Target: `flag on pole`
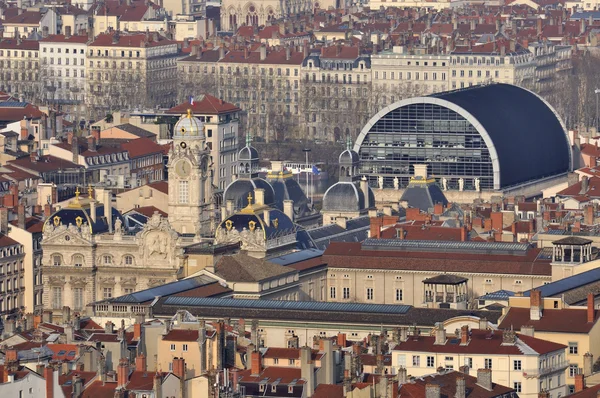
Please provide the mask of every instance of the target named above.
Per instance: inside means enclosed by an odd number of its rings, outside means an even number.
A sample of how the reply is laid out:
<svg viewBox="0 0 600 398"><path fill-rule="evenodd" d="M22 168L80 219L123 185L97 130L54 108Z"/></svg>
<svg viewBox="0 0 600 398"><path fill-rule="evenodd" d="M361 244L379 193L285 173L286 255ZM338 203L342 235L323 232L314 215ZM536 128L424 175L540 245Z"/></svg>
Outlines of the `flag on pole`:
<svg viewBox="0 0 600 398"><path fill-rule="evenodd" d="M320 173L319 169L314 165L312 167L312 173L315 175L319 175Z"/></svg>
<svg viewBox="0 0 600 398"><path fill-rule="evenodd" d="M194 105L194 98L195 97L191 96L189 98L190 105Z"/></svg>

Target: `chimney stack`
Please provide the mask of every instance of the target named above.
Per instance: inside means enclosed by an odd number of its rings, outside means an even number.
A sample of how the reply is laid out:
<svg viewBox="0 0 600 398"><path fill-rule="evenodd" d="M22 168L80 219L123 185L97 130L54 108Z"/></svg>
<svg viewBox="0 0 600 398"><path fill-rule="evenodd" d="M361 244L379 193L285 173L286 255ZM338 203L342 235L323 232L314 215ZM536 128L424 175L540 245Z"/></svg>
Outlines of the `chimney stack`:
<svg viewBox="0 0 600 398"><path fill-rule="evenodd" d="M4 234L8 234L9 223L8 221L9 209L5 207L1 207L0 210L0 233Z"/></svg>
<svg viewBox="0 0 600 398"><path fill-rule="evenodd" d="M310 347L305 346L300 349L301 371L301 377L306 381L307 391L306 396L309 398L314 394L315 385L314 378L314 372L315 368L314 363L312 360L312 351Z"/></svg>
<svg viewBox="0 0 600 398"><path fill-rule="evenodd" d="M252 351L250 355L251 355L251 375L253 376L257 376L261 374L262 372L262 364L261 353L258 351Z"/></svg>
<svg viewBox="0 0 600 398"><path fill-rule="evenodd" d="M492 373L491 369L478 369L477 372L477 384L485 389L489 391L492 391L493 387L492 380Z"/></svg>
<svg viewBox="0 0 600 398"><path fill-rule="evenodd" d="M141 372L145 372L147 368L147 364L146 357L144 354L145 353L141 353L135 358L136 371Z"/></svg>
<svg viewBox="0 0 600 398"><path fill-rule="evenodd" d="M46 398L54 398L53 391L54 393L54 374L55 376L54 368L50 366L46 366L44 369L45 386Z"/></svg>
<svg viewBox="0 0 600 398"><path fill-rule="evenodd" d="M455 398L465 398L466 396L466 384L465 377L461 375L458 375L456 379L456 393Z"/></svg>
<svg viewBox="0 0 600 398"><path fill-rule="evenodd" d="M436 384L431 384L427 383L425 387L425 398L440 398L441 396L441 390L440 385Z"/></svg>
<svg viewBox="0 0 600 398"><path fill-rule="evenodd" d="M435 332L435 345L445 345L446 341L446 332L442 323L438 321L437 326L437 328Z"/></svg>
<svg viewBox="0 0 600 398"><path fill-rule="evenodd" d="M574 379L575 393L583 391L585 387L585 381L584 374L580 373L579 373L575 375Z"/></svg>
<svg viewBox="0 0 600 398"><path fill-rule="evenodd" d="M536 321L541 319L542 315L542 304L541 291L533 288L530 292L530 319Z"/></svg>
<svg viewBox="0 0 600 398"><path fill-rule="evenodd" d="M25 205L21 204L19 204L18 207L18 211L17 218L18 222L17 223L19 228L24 230L25 228Z"/></svg>
<svg viewBox="0 0 600 398"><path fill-rule="evenodd" d="M463 325L461 328L460 334L461 340L461 345L467 345L469 341L469 326L467 325Z"/></svg>
<svg viewBox="0 0 600 398"><path fill-rule="evenodd" d="M126 385L128 381L129 371L129 364L127 359L125 358L121 358L118 365L117 376L117 387L125 388Z"/></svg>

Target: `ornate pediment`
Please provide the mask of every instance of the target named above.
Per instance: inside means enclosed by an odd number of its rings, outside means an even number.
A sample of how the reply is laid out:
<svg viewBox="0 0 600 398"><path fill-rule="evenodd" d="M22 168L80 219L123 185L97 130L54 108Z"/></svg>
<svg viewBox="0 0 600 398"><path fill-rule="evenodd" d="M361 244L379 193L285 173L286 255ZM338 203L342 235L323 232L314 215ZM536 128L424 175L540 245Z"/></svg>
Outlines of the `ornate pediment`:
<svg viewBox="0 0 600 398"><path fill-rule="evenodd" d="M65 276L59 275L49 275L48 278L48 283L51 285L55 286L64 285L66 282Z"/></svg>
<svg viewBox="0 0 600 398"><path fill-rule="evenodd" d="M167 219L163 217L158 213L154 213L153 215L144 226L143 230L135 236L140 243L139 248L140 257L145 264L150 264L154 263L163 265L174 264L176 254L176 248L178 237L177 232L172 229Z"/></svg>
<svg viewBox="0 0 600 398"><path fill-rule="evenodd" d="M86 286L88 282L86 277L71 277L70 280L70 285L74 287L82 287L82 288Z"/></svg>
<svg viewBox="0 0 600 398"><path fill-rule="evenodd" d="M164 285L166 283L166 279L164 278L151 278L150 280L149 278L148 285L150 287L155 287Z"/></svg>
<svg viewBox="0 0 600 398"><path fill-rule="evenodd" d="M110 277L98 277L98 284L105 285L114 285L115 283L115 277L114 277L108 276Z"/></svg>
<svg viewBox="0 0 600 398"><path fill-rule="evenodd" d="M47 223L44 228L42 244L65 244L69 245L78 244L90 244L92 237L89 225L87 223L83 223L78 226L71 224L67 225L61 224L57 226L52 223Z"/></svg>
<svg viewBox="0 0 600 398"><path fill-rule="evenodd" d="M120 282L121 285L124 286L135 286L137 283L136 277L121 277Z"/></svg>

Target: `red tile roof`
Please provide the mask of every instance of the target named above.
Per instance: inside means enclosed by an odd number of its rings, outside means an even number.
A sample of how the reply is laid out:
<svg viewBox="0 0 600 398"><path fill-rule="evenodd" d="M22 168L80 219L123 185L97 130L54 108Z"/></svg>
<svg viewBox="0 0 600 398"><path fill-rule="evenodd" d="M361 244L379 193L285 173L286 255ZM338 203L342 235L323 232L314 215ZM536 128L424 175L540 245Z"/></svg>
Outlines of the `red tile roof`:
<svg viewBox="0 0 600 398"><path fill-rule="evenodd" d="M319 384L315 390L314 395L313 393L312 398L343 398L344 394L343 385L323 384Z"/></svg>
<svg viewBox="0 0 600 398"><path fill-rule="evenodd" d="M4 39L0 39L0 49L11 49L26 50L39 51L39 42L35 40L20 40L9 38Z"/></svg>
<svg viewBox="0 0 600 398"><path fill-rule="evenodd" d="M9 237L5 235L0 235L0 247L6 247L16 245L20 245L18 242Z"/></svg>
<svg viewBox="0 0 600 398"><path fill-rule="evenodd" d="M81 398L114 398L116 387L117 389L117 382L104 382L97 380L84 389L82 393Z"/></svg>
<svg viewBox="0 0 600 398"><path fill-rule="evenodd" d="M41 38L40 42L49 43L77 43L84 44L88 42L88 35L73 35L69 37L65 35L59 34L61 35L49 35L45 38Z"/></svg>
<svg viewBox="0 0 600 398"><path fill-rule="evenodd" d="M462 376L465 380L466 389L465 398L489 398L503 396L515 391L514 389L494 383L492 383L492 390L490 391L477 384L477 378L472 376L466 375L459 372L453 371L443 374L435 374L419 378L410 383L402 384L399 389L399 396L409 398L421 398L426 396L425 389L427 384L435 384L440 386L440 393L441 397L456 397L456 380Z"/></svg>
<svg viewBox="0 0 600 398"><path fill-rule="evenodd" d="M399 270L409 270L443 272L494 273L505 273L519 275L538 275L551 276L550 260L546 259L537 259L541 249L531 248L523 256L508 255L434 252L415 252L372 250L363 250L359 242L331 242L324 254L324 259L330 268L392 269Z"/></svg>
<svg viewBox="0 0 600 398"><path fill-rule="evenodd" d="M44 221L36 217L27 217L25 220L25 230L30 233L41 233L43 228L44 222ZM18 226L18 220L15 220L10 223L14 226Z"/></svg>
<svg viewBox="0 0 600 398"><path fill-rule="evenodd" d="M586 192L582 192L582 181L568 187L563 190L558 192L557 196L571 197L575 197L583 195L589 198L596 198L600 197L600 177L589 177L588 180L588 188Z"/></svg>
<svg viewBox="0 0 600 398"><path fill-rule="evenodd" d="M132 209L131 210L143 215L149 218L152 217L155 212L157 212L162 216L167 218L168 214L161 210L153 206L143 206L145 207L140 207Z"/></svg>
<svg viewBox="0 0 600 398"><path fill-rule="evenodd" d="M62 361L71 361L75 359L78 355L78 346L74 344L48 344L47 347L54 353L52 359Z"/></svg>
<svg viewBox="0 0 600 398"><path fill-rule="evenodd" d="M189 342L198 340L198 334L199 334L197 329L172 329L164 336L162 338L163 341L174 341Z"/></svg>
<svg viewBox="0 0 600 398"><path fill-rule="evenodd" d="M569 398L597 398L600 393L600 384L599 384L592 387L584 389L584 390L569 395Z"/></svg>
<svg viewBox="0 0 600 398"><path fill-rule="evenodd" d="M113 37L114 33L104 33L97 36L93 42L88 45L92 47L125 47L140 48L145 44L146 47L153 47L177 44L177 42L169 40L159 35L158 36L158 41L154 41L153 35L139 34L120 34L116 43L113 42Z"/></svg>
<svg viewBox="0 0 600 398"><path fill-rule="evenodd" d="M152 140L144 137L136 139L121 144L121 148L129 153L130 159L147 156L154 154L162 153L162 146L158 144Z"/></svg>
<svg viewBox="0 0 600 398"><path fill-rule="evenodd" d="M407 340L396 345L394 351L428 352L443 353L470 354L516 355L524 355L518 342L514 345L503 345L503 331L491 331L475 329L471 331L470 342L466 345L454 344L450 343L450 339L443 345L435 345L435 336L419 336L416 340L412 337ZM517 338L539 354L543 354L566 349L565 345L555 343L528 336L517 334Z"/></svg>
<svg viewBox="0 0 600 398"><path fill-rule="evenodd" d="M199 98L195 98L193 105L188 102L177 105L165 112L171 114L178 114L182 115L187 113L189 108L193 114L198 115L208 114L211 115L241 111L238 107L233 104L229 103L210 95L206 94Z"/></svg>
<svg viewBox="0 0 600 398"><path fill-rule="evenodd" d="M155 372L133 371L130 375L128 384L126 386L127 390L149 391L153 389L154 376Z"/></svg>
<svg viewBox="0 0 600 398"><path fill-rule="evenodd" d="M28 11L21 12L22 13L12 17L5 19L3 22L4 25L39 25L40 22L43 16L42 12Z"/></svg>
<svg viewBox="0 0 600 398"><path fill-rule="evenodd" d="M0 102L0 121L5 122L12 122L19 121L25 119L40 119L43 114L35 105L28 104L23 107L12 107L3 106L3 103Z"/></svg>
<svg viewBox="0 0 600 398"><path fill-rule="evenodd" d="M68 169L79 168L83 167L72 162L49 155L45 155L40 157L36 162L31 161L30 157L19 158L8 162L9 164L23 169L42 173L43 172L47 172Z"/></svg>
<svg viewBox="0 0 600 398"><path fill-rule="evenodd" d="M530 320L530 308L516 308L512 307L508 312L499 325L500 329L514 328L519 329L523 326L533 326L535 330L547 332L566 333L589 333L592 328L598 320L600 312L595 310L595 322L587 323L587 309L575 309L571 308L559 309L543 309L541 320Z"/></svg>
<svg viewBox="0 0 600 398"><path fill-rule="evenodd" d="M252 370L250 369L238 372L239 380L240 383L258 383L266 379L273 381L280 379L280 384L289 384L292 380L296 379L296 384L300 385L305 383L304 379L301 379L301 368L275 367L271 366L264 369L260 375L252 375Z"/></svg>
<svg viewBox="0 0 600 398"><path fill-rule="evenodd" d="M592 156L600 158L600 149L597 145L587 144L582 144L581 147L581 153L585 155Z"/></svg>

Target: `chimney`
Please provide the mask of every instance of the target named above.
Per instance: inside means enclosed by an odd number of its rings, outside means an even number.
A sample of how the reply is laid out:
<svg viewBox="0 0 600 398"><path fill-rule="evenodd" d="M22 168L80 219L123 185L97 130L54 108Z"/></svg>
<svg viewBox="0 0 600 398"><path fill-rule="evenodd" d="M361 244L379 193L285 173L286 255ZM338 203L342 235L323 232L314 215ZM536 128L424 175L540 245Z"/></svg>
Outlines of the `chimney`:
<svg viewBox="0 0 600 398"><path fill-rule="evenodd" d="M365 208L370 208L375 205L373 204L375 203L370 203L369 198L369 190L367 178L363 176L363 177L360 182L360 188L363 194L365 202Z"/></svg>
<svg viewBox="0 0 600 398"><path fill-rule="evenodd" d="M283 203L284 210L284 214L293 221L294 221L294 216L295 216L293 208L293 200L284 200Z"/></svg>
<svg viewBox="0 0 600 398"><path fill-rule="evenodd" d="M105 324L105 326L104 330L105 334L111 334L115 331L113 329L114 325L111 321L107 321Z"/></svg>
<svg viewBox="0 0 600 398"><path fill-rule="evenodd" d="M459 369L460 372L466 374L464 375L469 375L469 366L465 366L467 365L463 366L460 366Z"/></svg>
<svg viewBox="0 0 600 398"><path fill-rule="evenodd" d="M199 321L198 336L199 352L200 368L199 370L200 374L204 374L206 367L206 328L204 319Z"/></svg>
<svg viewBox="0 0 600 398"><path fill-rule="evenodd" d="M591 352L587 352L584 354L583 373L584 377L587 377L591 375L593 371L594 363L593 354L589 353Z"/></svg>
<svg viewBox="0 0 600 398"><path fill-rule="evenodd" d="M88 149L91 151L95 152L96 150L96 140L94 136L91 135L87 137L88 145Z"/></svg>
<svg viewBox="0 0 600 398"><path fill-rule="evenodd" d="M595 307L594 303L595 301L594 294L592 293L588 293L587 300L587 322L589 323L593 323L595 319Z"/></svg>
<svg viewBox="0 0 600 398"><path fill-rule="evenodd" d="M477 384L483 388L489 391L492 391L493 387L492 382L492 373L491 369L478 369L477 372Z"/></svg>
<svg viewBox="0 0 600 398"><path fill-rule="evenodd" d="M442 323L438 321L437 326L437 328L435 332L435 345L445 345L446 341L446 332Z"/></svg>
<svg viewBox="0 0 600 398"><path fill-rule="evenodd" d="M104 215L109 228L109 232L112 233L113 231L112 208L112 193L110 189L104 189L102 192L103 196L102 198L104 206Z"/></svg>
<svg viewBox="0 0 600 398"><path fill-rule="evenodd" d="M575 375L574 380L575 389L575 393L583 391L585 387L585 381L584 374L580 373L579 373Z"/></svg>
<svg viewBox="0 0 600 398"><path fill-rule="evenodd" d="M458 375L456 379L456 393L455 398L465 398L466 396L466 384L465 377L461 375Z"/></svg>
<svg viewBox="0 0 600 398"><path fill-rule="evenodd" d="M238 369L234 367L230 369L231 375L230 373L231 382L231 386L234 393L237 393L239 389L238 384L239 380L238 371Z"/></svg>
<svg viewBox="0 0 600 398"><path fill-rule="evenodd" d="M250 355L251 355L251 375L253 376L257 376L261 374L262 372L262 364L261 353L258 351L252 351Z"/></svg>
<svg viewBox="0 0 600 398"><path fill-rule="evenodd" d="M400 342L406 342L408 339L408 328L406 327L400 327Z"/></svg>
<svg viewBox="0 0 600 398"><path fill-rule="evenodd" d="M172 370L173 369L172 373L176 376L181 380L185 380L185 360L182 358L175 357L173 360Z"/></svg>
<svg viewBox="0 0 600 398"><path fill-rule="evenodd" d="M291 49L288 47L286 47L285 51L286 57L286 61L289 61L291 56Z"/></svg>
<svg viewBox="0 0 600 398"><path fill-rule="evenodd" d="M524 335L532 337L534 337L535 331L534 327L530 325L522 325L520 331L521 334Z"/></svg>
<svg viewBox="0 0 600 398"><path fill-rule="evenodd" d="M334 356L333 355L333 345L331 339L322 339L323 346L322 350L325 354L324 361L322 358L322 366L324 369L325 374L324 383L327 384L335 384L334 374L334 370L336 365Z"/></svg>
<svg viewBox="0 0 600 398"><path fill-rule="evenodd" d="M54 393L54 374L55 376L54 368L50 366L46 366L44 369L45 387L46 394L45 397L48 398L54 398L53 391Z"/></svg>
<svg viewBox="0 0 600 398"><path fill-rule="evenodd" d="M19 204L18 207L18 211L17 218L18 222L17 223L19 228L24 230L25 228L25 205L21 204Z"/></svg>
<svg viewBox="0 0 600 398"><path fill-rule="evenodd" d="M314 363L312 360L312 351L310 347L306 346L301 348L300 356L301 364L301 376L306 382L307 387L307 391L306 396L309 398L313 396L315 387L314 384L314 372L315 368Z"/></svg>
<svg viewBox="0 0 600 398"><path fill-rule="evenodd" d="M38 157L38 155L36 151L34 151L30 153L30 159L32 163L37 163Z"/></svg>
<svg viewBox="0 0 600 398"><path fill-rule="evenodd" d="M539 18L537 20L537 34L538 36L542 34L542 20L543 19Z"/></svg>
<svg viewBox="0 0 600 398"><path fill-rule="evenodd" d="M266 59L267 51L266 46L262 45L260 48L260 60L263 61Z"/></svg>
<svg viewBox="0 0 600 398"><path fill-rule="evenodd" d="M72 396L75 398L79 398L81 395L83 388L83 382L82 378L78 375L74 375L72 378Z"/></svg>
<svg viewBox="0 0 600 398"><path fill-rule="evenodd" d="M124 388L126 385L128 381L129 371L129 365L128 360L129 359L123 358L119 360L119 361L117 373L117 387L119 387Z"/></svg>
<svg viewBox="0 0 600 398"><path fill-rule="evenodd" d="M0 210L0 233L5 234L7 234L9 226L8 221L8 217L9 209L5 207L1 207Z"/></svg>
<svg viewBox="0 0 600 398"><path fill-rule="evenodd" d="M398 370L398 383L401 384L406 384L408 380L407 377L407 370L406 368L401 366Z"/></svg>
<svg viewBox="0 0 600 398"><path fill-rule="evenodd" d="M137 341L141 340L142 330L142 324L140 323L136 323L134 324L133 339Z"/></svg>
<svg viewBox="0 0 600 398"><path fill-rule="evenodd" d="M461 328L460 334L461 340L461 345L468 345L469 339L469 326L467 325L463 325Z"/></svg>
<svg viewBox="0 0 600 398"><path fill-rule="evenodd" d="M542 304L541 291L533 288L530 292L530 319L536 321L541 319L542 315Z"/></svg>
<svg viewBox="0 0 600 398"><path fill-rule="evenodd" d="M141 372L145 372L147 368L147 364L146 357L143 353L141 353L136 357L135 361L135 365L136 371Z"/></svg>
<svg viewBox="0 0 600 398"><path fill-rule="evenodd" d="M66 344L72 344L74 339L74 331L72 325L65 325L64 327L64 331L66 338L65 340Z"/></svg>
<svg viewBox="0 0 600 398"><path fill-rule="evenodd" d="M345 348L347 344L346 334L344 333L338 333L337 338L337 345L342 348Z"/></svg>
<svg viewBox="0 0 600 398"><path fill-rule="evenodd" d="M72 158L73 163L78 164L79 164L79 151L78 138L76 137L72 137L71 143L73 159Z"/></svg>
<svg viewBox="0 0 600 398"><path fill-rule="evenodd" d="M431 384L427 383L425 387L425 398L440 398L441 396L441 392L440 385L436 384Z"/></svg>
<svg viewBox="0 0 600 398"><path fill-rule="evenodd" d="M155 398L162 398L162 378L161 376L157 371L154 376L153 385L153 390Z"/></svg>
<svg viewBox="0 0 600 398"><path fill-rule="evenodd" d="M26 121L22 121L21 125L21 129L20 134L21 140L27 140L29 136L29 134L26 124L25 126Z"/></svg>
<svg viewBox="0 0 600 398"><path fill-rule="evenodd" d="M72 31L71 26L65 26L65 38L68 39L72 36L71 35Z"/></svg>

